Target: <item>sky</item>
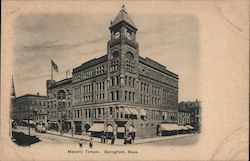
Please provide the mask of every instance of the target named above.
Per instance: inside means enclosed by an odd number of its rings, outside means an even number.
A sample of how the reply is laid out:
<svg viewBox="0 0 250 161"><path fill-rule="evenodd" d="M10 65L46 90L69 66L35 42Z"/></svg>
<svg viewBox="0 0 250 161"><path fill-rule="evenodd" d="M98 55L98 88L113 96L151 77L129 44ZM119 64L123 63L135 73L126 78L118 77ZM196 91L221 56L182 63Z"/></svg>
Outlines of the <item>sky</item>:
<svg viewBox="0 0 250 161"><path fill-rule="evenodd" d="M114 19L119 12L121 6L117 5L108 11L87 11L72 13L60 12L50 13L25 13L18 16L15 23L15 38L16 36L14 55L14 69L13 73L16 93L17 97L27 93L35 94L38 92L42 95L46 95L46 80L50 79L51 72L50 59L53 59L59 69L59 73L54 73L54 79L58 81L66 77L66 71L74 68L89 60L105 55L107 50L107 43L110 37L109 27L110 21ZM191 15L179 15L173 14L142 11L138 12L132 7L126 6L126 10L138 29L137 36L137 40L139 44L139 55L143 57L148 57L164 65L169 70L179 75L179 101L194 100L200 98L200 55L199 32L199 22L197 18Z"/></svg>

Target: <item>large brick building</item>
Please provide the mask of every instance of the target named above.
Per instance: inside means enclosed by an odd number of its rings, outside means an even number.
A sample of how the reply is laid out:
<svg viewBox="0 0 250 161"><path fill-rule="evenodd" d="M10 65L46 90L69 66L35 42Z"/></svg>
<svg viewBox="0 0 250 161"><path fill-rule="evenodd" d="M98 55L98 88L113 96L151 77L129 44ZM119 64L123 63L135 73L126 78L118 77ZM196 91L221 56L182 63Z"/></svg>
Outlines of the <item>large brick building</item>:
<svg viewBox="0 0 250 161"><path fill-rule="evenodd" d="M103 134L110 136L113 135L118 138L123 138L124 134L133 133L137 137L150 137L160 135L162 124L170 123L177 124L178 88L178 75L166 69L166 67L150 59L139 56L139 45L136 39L137 33L137 28L123 7L109 27L110 33L110 39L107 44L107 53L100 57L84 63L73 70L71 79L67 79L57 82L51 81L47 81L48 103L48 117L49 123L53 122L59 126L68 122L68 129L72 129L72 133L91 133L92 136L99 136Z"/></svg>
<svg viewBox="0 0 250 161"><path fill-rule="evenodd" d="M16 121L19 124L27 124L29 120L30 124L34 124L40 122L47 124L47 112L46 103L47 101L46 96L42 96L38 93L37 95L31 94L26 94L22 96L18 97L15 98L11 100L12 106L12 111L11 115L12 119Z"/></svg>

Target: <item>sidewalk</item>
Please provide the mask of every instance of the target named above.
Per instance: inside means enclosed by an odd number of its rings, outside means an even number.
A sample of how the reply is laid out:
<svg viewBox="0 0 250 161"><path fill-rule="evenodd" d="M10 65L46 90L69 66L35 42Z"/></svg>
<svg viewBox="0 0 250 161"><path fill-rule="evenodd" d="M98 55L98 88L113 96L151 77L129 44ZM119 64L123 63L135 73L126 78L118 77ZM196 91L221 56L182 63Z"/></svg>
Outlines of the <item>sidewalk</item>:
<svg viewBox="0 0 250 161"><path fill-rule="evenodd" d="M135 139L133 144L140 144L145 143L158 141L165 140L173 139L177 138L188 137L193 135L195 134L180 134L178 135L168 136L164 136L149 138ZM49 134L56 135L63 137L67 137L75 139L80 139L82 138L84 140L89 141L90 137L86 135L82 136L84 135L73 135L73 136L67 133L62 134L62 136L59 132L51 131L47 130L48 135ZM121 146L124 145L124 140L122 139L117 139L116 138L114 146L115 145ZM101 143L101 139L99 138L92 137L94 142L96 142ZM111 142L109 139L109 143Z"/></svg>

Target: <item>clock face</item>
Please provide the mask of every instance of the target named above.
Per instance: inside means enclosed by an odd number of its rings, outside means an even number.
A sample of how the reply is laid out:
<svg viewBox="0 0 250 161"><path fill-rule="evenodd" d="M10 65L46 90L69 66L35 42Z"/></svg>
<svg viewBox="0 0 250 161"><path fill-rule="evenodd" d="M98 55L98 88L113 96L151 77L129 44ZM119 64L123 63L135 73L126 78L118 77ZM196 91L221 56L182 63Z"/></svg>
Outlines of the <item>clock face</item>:
<svg viewBox="0 0 250 161"><path fill-rule="evenodd" d="M126 32L126 35L127 39L131 40L132 38L131 34L128 32Z"/></svg>
<svg viewBox="0 0 250 161"><path fill-rule="evenodd" d="M114 37L116 38L114 39L118 39L120 36L120 32L116 32Z"/></svg>

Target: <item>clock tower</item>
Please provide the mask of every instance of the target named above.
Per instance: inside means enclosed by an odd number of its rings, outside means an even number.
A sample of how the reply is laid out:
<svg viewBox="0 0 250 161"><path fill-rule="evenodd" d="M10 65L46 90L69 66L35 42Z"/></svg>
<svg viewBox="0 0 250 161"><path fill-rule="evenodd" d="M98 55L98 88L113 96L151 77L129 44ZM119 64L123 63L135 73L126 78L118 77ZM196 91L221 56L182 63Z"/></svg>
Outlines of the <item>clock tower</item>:
<svg viewBox="0 0 250 161"><path fill-rule="evenodd" d="M134 87L133 88L131 92L135 93L135 89L136 83L138 79L138 69L139 65L138 61L139 57L139 46L136 40L136 35L137 29L134 23L128 15L125 9L125 7L123 4L122 8L119 13L113 21L111 21L111 24L109 28L110 32L110 40L108 41L107 54L108 52L109 75L112 75L112 73L116 73L119 75L121 94L121 100L126 100L126 98L124 98L124 91L122 91L126 86L130 87ZM117 64L117 68L111 68L115 65L113 64ZM112 70L116 69L116 71Z"/></svg>

